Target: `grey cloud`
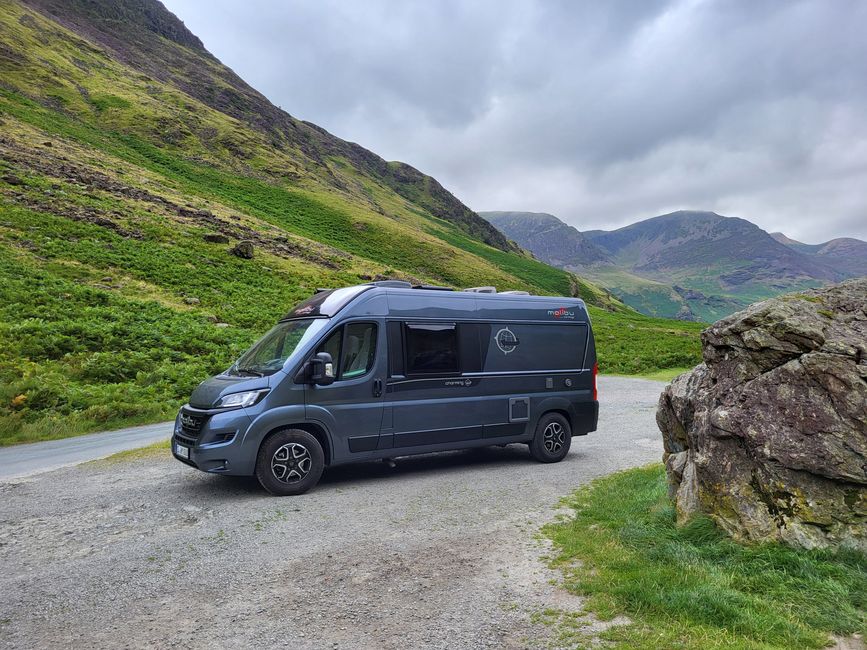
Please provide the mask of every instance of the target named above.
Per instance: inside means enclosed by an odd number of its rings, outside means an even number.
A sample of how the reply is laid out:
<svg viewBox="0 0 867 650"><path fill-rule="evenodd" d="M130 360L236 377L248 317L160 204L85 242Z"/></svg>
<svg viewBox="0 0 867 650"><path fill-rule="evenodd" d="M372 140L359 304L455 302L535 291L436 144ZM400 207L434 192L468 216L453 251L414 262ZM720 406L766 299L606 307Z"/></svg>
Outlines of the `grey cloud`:
<svg viewBox="0 0 867 650"><path fill-rule="evenodd" d="M581 228L610 228L677 208L714 209L811 242L844 235L867 238L867 93L867 4L856 0L748 3L697 1L591 3L566 1L488 0L479 2L371 0L361 3L332 0L273 2L167 0L167 4L202 38L208 48L281 107L390 158L403 160L433 175L474 209L514 209L552 212Z"/></svg>

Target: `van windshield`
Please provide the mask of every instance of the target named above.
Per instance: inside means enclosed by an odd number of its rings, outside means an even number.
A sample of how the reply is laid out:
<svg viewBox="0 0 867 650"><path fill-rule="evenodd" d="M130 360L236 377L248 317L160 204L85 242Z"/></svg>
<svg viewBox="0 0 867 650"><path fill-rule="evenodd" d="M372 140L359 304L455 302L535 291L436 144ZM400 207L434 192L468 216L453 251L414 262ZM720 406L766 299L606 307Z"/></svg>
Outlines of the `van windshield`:
<svg viewBox="0 0 867 650"><path fill-rule="evenodd" d="M226 373L231 376L263 376L270 375L281 369L286 361L297 348L307 341L314 333L310 326L318 319L296 319L278 323L235 362Z"/></svg>

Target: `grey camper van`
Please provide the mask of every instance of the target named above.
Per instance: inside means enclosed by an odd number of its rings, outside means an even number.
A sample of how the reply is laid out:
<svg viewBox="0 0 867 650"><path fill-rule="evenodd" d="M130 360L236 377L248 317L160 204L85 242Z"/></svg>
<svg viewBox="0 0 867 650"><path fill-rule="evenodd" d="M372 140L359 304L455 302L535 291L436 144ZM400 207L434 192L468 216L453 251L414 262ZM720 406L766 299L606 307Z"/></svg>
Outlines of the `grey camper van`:
<svg viewBox="0 0 867 650"><path fill-rule="evenodd" d="M533 457L542 462L560 462L568 452L572 437L596 430L598 412L595 345L590 320L582 299L534 296L519 292L499 293L488 287L457 291L391 280L321 291L295 307L226 371L200 384L176 418L171 450L176 459L208 473L256 476L263 487L276 495L301 494L316 484L326 466L439 451L515 443L527 443Z"/></svg>

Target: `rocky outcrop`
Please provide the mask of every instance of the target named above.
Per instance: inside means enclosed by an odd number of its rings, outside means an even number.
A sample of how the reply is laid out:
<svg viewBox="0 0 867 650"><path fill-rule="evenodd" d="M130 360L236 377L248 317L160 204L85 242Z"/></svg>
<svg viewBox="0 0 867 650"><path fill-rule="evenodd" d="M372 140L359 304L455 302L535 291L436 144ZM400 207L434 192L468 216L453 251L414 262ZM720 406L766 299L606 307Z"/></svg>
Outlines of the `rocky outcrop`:
<svg viewBox="0 0 867 650"><path fill-rule="evenodd" d="M706 513L734 538L751 541L773 540L807 548L843 545L867 550L867 277L818 290L812 290L757 303L712 325L702 333L704 363L675 379L661 394L656 418L663 437L670 489L680 523L697 513Z"/></svg>

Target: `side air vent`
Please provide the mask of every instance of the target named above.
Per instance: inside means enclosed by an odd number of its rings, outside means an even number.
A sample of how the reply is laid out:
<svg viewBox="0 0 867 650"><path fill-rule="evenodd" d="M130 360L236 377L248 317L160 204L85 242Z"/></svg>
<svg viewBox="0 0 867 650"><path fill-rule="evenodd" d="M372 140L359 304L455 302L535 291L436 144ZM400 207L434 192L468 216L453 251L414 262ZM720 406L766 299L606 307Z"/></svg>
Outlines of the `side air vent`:
<svg viewBox="0 0 867 650"><path fill-rule="evenodd" d="M491 286L483 286L479 287L475 287L463 289L464 292L468 292L489 294L493 294L497 293L496 287Z"/></svg>

